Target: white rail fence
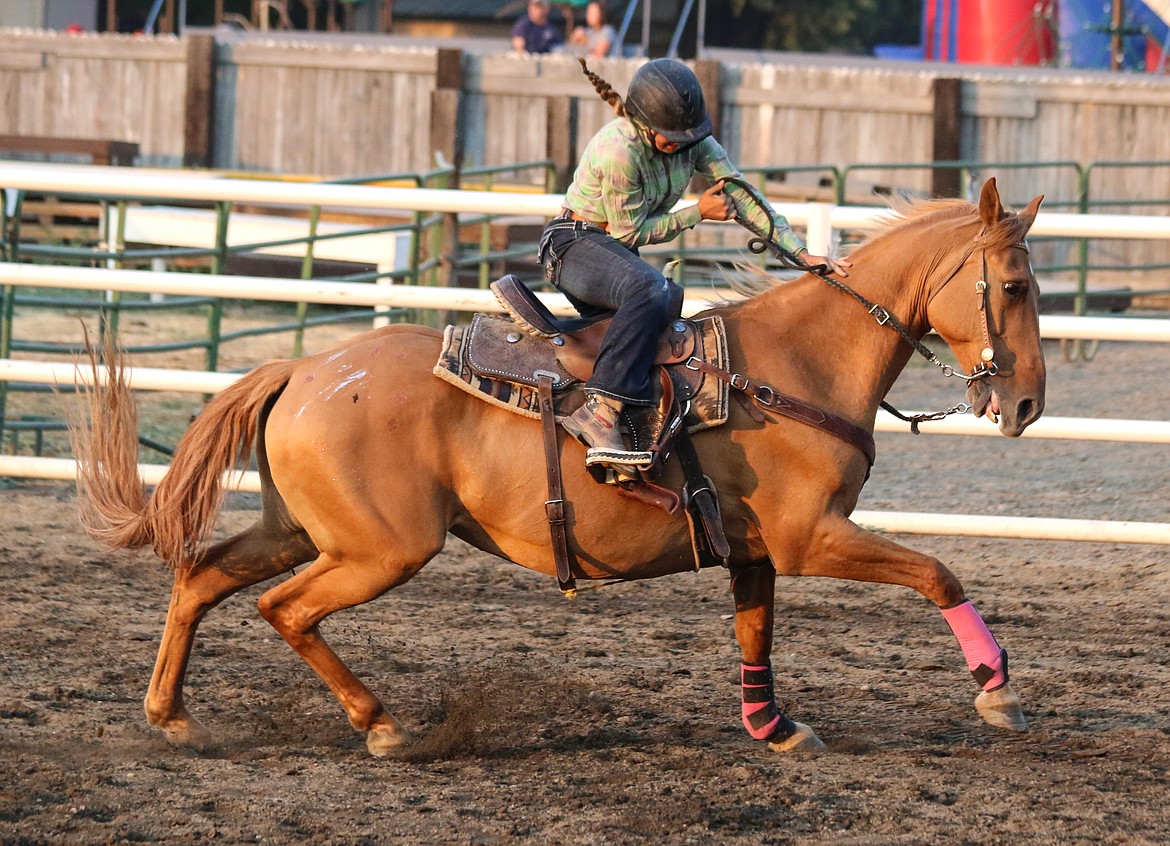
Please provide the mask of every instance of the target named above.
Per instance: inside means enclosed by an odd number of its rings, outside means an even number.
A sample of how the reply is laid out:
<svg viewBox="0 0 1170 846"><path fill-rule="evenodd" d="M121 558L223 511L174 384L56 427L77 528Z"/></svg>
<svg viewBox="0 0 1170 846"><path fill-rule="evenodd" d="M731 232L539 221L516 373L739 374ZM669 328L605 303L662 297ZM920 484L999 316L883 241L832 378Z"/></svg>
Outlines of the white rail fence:
<svg viewBox="0 0 1170 846"><path fill-rule="evenodd" d="M357 305L380 305L484 311L499 310L492 294L482 291L297 281L98 269L53 267L0 263L0 284L102 290L154 292ZM856 511L852 518L861 525L885 532L1157 544L1170 544L1170 524L1020 517ZM1045 417L1025 431L1025 437L1170 444L1170 421ZM1170 342L1170 320L1042 316L1041 333L1046 337ZM131 387L140 390L173 390L213 394L240 377L236 374L135 367L130 373ZM70 364L0 359L0 380L56 384L89 383L91 374ZM72 480L77 468L72 460L0 455L0 476ZM938 421L927 430L933 434L997 436L998 429L986 420L965 416ZM232 474L227 483L234 489L253 491L260 489L256 473ZM881 411L875 430L903 433L906 424ZM148 484L155 484L167 470L164 466L147 465L139 468ZM562 296L541 295L553 310L567 314L572 310ZM694 311L709 305L704 299L688 300L687 309Z"/></svg>
<svg viewBox="0 0 1170 846"><path fill-rule="evenodd" d="M31 165L0 162L0 187L23 190L171 200L198 200L385 210L518 214L551 217L560 211L561 196L275 182L218 178L197 172L150 172L63 165ZM213 296L289 302L480 311L499 311L491 292L468 289L425 288L116 270L0 263L0 285ZM1170 524L1068 519L857 511L852 518L863 527L886 532L1154 544L1170 545ZM1133 239L1170 239L1170 218L1040 213L1032 234ZM1092 420L1073 418L1042 418L1024 436L1170 444L1170 422L1141 420ZM1041 316L1043 337L1092 340L1170 341L1170 320ZM807 227L807 240L814 251L829 249L836 229L856 230L876 227L888 212L878 208L837 207L827 204L778 204L777 208L795 225ZM213 394L239 376L231 374L135 368L130 383L140 390L179 390ZM0 359L0 380L69 384L89 377L71 365ZM0 456L0 476L73 480L77 468L71 459ZM933 434L996 435L998 429L983 419L952 417L931 426ZM259 490L257 473L230 474L229 486L242 490ZM571 306L558 294L539 295L555 313L572 314ZM877 431L905 431L905 425L883 412L877 422ZM148 484L157 483L167 468L148 464L140 469ZM689 314L708 306L710 301L691 297L685 304Z"/></svg>
<svg viewBox="0 0 1170 846"><path fill-rule="evenodd" d="M0 285L103 291L220 297L282 302L301 302L356 307L362 306L485 312L502 311L491 291L466 288L418 287L403 285L375 286L370 284L239 276L217 276L206 274L166 273L138 270L85 268L0 262ZM1045 338L1170 342L1170 319L1138 319L1122 317L1089 317L1041 315L1040 330ZM563 295L539 291L536 296L555 314L568 315L576 313ZM692 314L712 306L713 297L691 294L684 301L684 314Z"/></svg>
<svg viewBox="0 0 1170 846"><path fill-rule="evenodd" d="M562 194L468 191L223 178L207 172L115 168L107 167L0 162L0 188L7 189L105 197L242 203L288 207L318 206L369 211L411 211L544 216L550 218L561 212ZM1170 239L1170 218L1150 215L1107 215L1040 212L1031 230L1032 235L1121 239ZM807 240L812 251L828 250L835 229L864 230L877 227L890 213L883 208L837 206L824 203L776 203L774 207L798 227L806 227Z"/></svg>

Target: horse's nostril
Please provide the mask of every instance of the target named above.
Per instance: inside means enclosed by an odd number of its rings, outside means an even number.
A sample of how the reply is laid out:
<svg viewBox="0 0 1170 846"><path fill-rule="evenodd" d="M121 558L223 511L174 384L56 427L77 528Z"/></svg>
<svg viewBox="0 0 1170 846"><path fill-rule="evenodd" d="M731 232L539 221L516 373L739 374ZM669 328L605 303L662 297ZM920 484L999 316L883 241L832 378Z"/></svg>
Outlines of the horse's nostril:
<svg viewBox="0 0 1170 846"><path fill-rule="evenodd" d="M1017 410L1017 420L1021 422L1030 421L1035 408L1035 404L1033 400L1029 398L1025 398L1018 403Z"/></svg>

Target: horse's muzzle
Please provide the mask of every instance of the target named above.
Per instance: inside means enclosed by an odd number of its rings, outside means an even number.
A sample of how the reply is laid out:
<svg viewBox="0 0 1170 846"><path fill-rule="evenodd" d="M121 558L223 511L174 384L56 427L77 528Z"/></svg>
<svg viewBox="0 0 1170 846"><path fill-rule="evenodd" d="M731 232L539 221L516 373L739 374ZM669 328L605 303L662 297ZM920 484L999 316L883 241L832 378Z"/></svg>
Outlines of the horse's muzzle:
<svg viewBox="0 0 1170 846"><path fill-rule="evenodd" d="M1027 427L1036 421L1043 414L1044 405L1043 398L1029 397L1024 397L1017 399L1013 406L1001 408L1001 419L999 423L1000 433L1008 437L1019 437Z"/></svg>

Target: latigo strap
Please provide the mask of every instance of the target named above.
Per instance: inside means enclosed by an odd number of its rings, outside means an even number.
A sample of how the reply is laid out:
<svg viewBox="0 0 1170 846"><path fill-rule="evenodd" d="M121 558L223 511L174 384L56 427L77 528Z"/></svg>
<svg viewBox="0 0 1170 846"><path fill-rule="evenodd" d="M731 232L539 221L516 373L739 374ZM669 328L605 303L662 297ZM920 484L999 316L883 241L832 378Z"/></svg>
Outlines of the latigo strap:
<svg viewBox="0 0 1170 846"><path fill-rule="evenodd" d="M548 498L545 505L550 530L559 586L562 592L571 595L576 593L576 584L572 572L566 532L566 518L557 434L557 425L554 411L552 386L553 374L541 374L538 383L543 439L546 461Z"/></svg>

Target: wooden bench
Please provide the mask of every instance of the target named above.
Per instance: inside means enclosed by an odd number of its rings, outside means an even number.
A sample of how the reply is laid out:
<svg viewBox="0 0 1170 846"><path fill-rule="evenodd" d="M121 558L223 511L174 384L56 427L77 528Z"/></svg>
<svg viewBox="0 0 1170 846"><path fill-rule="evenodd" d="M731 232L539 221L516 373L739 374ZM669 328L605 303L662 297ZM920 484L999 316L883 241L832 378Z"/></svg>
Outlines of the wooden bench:
<svg viewBox="0 0 1170 846"><path fill-rule="evenodd" d="M96 165L132 166L139 153L139 144L132 142L98 139L66 138L44 136L0 135L0 158L6 153L31 154L45 157L58 156L81 157Z"/></svg>

